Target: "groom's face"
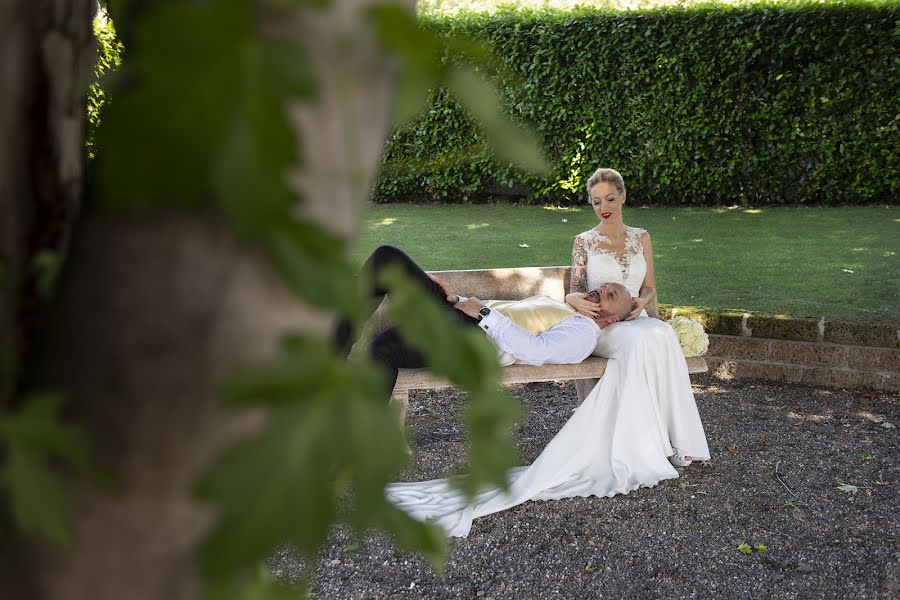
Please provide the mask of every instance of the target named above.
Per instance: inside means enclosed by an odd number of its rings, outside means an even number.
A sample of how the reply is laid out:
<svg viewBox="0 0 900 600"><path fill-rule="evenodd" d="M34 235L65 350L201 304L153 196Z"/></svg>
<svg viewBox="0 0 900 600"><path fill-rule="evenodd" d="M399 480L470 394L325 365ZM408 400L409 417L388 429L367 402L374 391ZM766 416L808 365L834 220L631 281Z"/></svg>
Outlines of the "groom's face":
<svg viewBox="0 0 900 600"><path fill-rule="evenodd" d="M605 283L588 293L585 299L599 303L601 311L601 317L614 315L624 318L630 311L633 303L631 295L623 285L615 283Z"/></svg>

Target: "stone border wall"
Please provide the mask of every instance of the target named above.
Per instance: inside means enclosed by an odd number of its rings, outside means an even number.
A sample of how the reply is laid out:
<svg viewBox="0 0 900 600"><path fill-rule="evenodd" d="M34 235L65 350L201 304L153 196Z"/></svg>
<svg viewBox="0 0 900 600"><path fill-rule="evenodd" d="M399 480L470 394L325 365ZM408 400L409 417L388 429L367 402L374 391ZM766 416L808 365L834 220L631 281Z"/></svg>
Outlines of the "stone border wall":
<svg viewBox="0 0 900 600"><path fill-rule="evenodd" d="M701 322L710 336L710 346L706 358L711 372L722 378L755 378L842 388L867 387L883 390L900 391L900 324L844 321L824 318L814 319L749 313L721 312L699 308L661 305L659 318L666 319L676 315L694 318Z"/></svg>

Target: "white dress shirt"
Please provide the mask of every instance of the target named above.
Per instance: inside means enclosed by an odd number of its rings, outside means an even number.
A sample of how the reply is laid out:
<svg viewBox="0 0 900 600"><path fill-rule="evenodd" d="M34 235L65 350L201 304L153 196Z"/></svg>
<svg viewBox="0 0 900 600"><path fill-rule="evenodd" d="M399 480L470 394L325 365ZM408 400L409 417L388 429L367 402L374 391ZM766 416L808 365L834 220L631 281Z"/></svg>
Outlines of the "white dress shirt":
<svg viewBox="0 0 900 600"><path fill-rule="evenodd" d="M516 324L498 310L492 309L489 315L481 320L478 325L493 341L500 352L500 361L503 366L519 363L538 366L546 364L576 364L581 362L591 354L596 346L601 328L588 318L580 315L575 315L566 318L547 331L539 334L534 334ZM460 301L464 301L466 297L460 297Z"/></svg>

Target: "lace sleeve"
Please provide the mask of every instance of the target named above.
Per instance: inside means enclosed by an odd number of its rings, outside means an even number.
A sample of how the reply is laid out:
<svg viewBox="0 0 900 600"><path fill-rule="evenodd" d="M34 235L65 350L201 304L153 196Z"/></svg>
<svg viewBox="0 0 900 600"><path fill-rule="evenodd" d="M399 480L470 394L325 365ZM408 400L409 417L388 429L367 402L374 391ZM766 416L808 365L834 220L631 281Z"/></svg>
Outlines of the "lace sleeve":
<svg viewBox="0 0 900 600"><path fill-rule="evenodd" d="M587 292L587 283L586 279L587 265L587 251L585 245L585 240L583 236L579 235L575 240L572 251L572 269L569 292Z"/></svg>

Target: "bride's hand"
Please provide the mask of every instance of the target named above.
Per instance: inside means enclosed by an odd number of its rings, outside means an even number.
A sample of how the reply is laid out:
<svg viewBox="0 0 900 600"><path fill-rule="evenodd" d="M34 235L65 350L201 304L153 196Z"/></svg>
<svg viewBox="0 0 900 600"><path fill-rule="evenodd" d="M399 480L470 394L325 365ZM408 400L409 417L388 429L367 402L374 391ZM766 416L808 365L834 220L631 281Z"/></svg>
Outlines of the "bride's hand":
<svg viewBox="0 0 900 600"><path fill-rule="evenodd" d="M579 313L592 319L599 317L600 313L599 304L585 299L588 294L581 292L573 292L565 296L565 302L573 308Z"/></svg>
<svg viewBox="0 0 900 600"><path fill-rule="evenodd" d="M640 315L645 308L650 304L651 298L641 298L639 297L634 300L634 308L624 320L632 320Z"/></svg>

